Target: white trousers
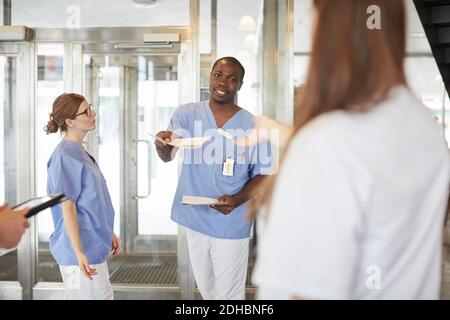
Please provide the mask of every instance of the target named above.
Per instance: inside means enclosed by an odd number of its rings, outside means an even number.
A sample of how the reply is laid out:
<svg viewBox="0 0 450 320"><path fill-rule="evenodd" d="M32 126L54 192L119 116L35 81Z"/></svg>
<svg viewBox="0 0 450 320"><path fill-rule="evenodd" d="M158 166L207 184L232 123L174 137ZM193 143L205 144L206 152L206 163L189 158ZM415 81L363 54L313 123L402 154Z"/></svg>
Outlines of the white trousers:
<svg viewBox="0 0 450 320"><path fill-rule="evenodd" d="M249 248L249 239L240 239L236 240L220 239L208 236L189 229L185 228L187 237L189 255L195 279L199 290L204 300L245 300L245 286L247 271Z"/></svg>
<svg viewBox="0 0 450 320"><path fill-rule="evenodd" d="M64 300L113 300L113 290L109 278L109 271L106 261L105 263L92 265L91 266L96 269L97 275L92 276L93 280L91 280L82 273L78 265L68 266L59 266L63 281L64 287Z"/></svg>

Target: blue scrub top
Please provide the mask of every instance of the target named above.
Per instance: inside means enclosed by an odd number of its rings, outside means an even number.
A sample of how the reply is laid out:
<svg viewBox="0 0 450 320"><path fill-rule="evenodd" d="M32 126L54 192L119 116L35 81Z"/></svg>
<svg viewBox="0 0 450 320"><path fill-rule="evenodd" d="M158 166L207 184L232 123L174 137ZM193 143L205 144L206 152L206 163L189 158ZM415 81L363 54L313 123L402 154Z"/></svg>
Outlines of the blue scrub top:
<svg viewBox="0 0 450 320"><path fill-rule="evenodd" d="M91 265L105 262L111 249L114 220L114 211L105 180L99 167L80 145L72 141L62 140L55 149L48 162L48 175L47 190L49 194L63 192L69 200L76 204L80 235L81 246ZM55 230L50 237L49 244L51 252L58 264L65 266L79 264L67 233L64 227L61 205L57 205L52 208L52 215Z"/></svg>
<svg viewBox="0 0 450 320"><path fill-rule="evenodd" d="M176 110L171 120L168 130L174 132L182 138L212 136L201 148L193 149L183 149L183 165L172 207L171 216L172 220L188 228L213 237L224 239L242 239L250 237L252 223L245 219L246 209L245 204L235 208L229 215L224 215L218 211L207 206L181 205L183 195L217 198L223 195L233 195L241 191L248 181L258 175L269 174L271 166L271 152L269 143L264 143L251 147L239 147L235 145L234 140L247 135L254 126L252 119L254 115L243 109L239 111L223 125L222 129L229 134L228 138L219 132L211 109L208 101L204 101L181 106ZM234 176L223 176L223 164L227 158L234 160Z"/></svg>

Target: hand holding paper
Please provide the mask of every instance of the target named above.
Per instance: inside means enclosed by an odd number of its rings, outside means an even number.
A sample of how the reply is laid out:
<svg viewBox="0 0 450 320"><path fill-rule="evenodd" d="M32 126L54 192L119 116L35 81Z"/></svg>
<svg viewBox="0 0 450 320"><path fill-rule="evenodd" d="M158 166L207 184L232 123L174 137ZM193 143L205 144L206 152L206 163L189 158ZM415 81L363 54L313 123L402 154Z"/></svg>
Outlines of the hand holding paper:
<svg viewBox="0 0 450 320"><path fill-rule="evenodd" d="M209 206L214 209L215 209L225 215L229 214L239 205L234 197L229 195L224 195L220 197L219 197L216 204L213 204Z"/></svg>
<svg viewBox="0 0 450 320"><path fill-rule="evenodd" d="M174 157L175 156L176 148L174 151L174 146L168 144L174 137L175 139L175 135L173 132L169 131L160 131L155 135L148 133L150 135L155 138L155 144L157 152L161 160L165 162L171 161Z"/></svg>
<svg viewBox="0 0 450 320"><path fill-rule="evenodd" d="M168 141L163 140L163 139L158 136L151 133L147 133L151 136L157 141L163 144L170 144L170 140Z"/></svg>

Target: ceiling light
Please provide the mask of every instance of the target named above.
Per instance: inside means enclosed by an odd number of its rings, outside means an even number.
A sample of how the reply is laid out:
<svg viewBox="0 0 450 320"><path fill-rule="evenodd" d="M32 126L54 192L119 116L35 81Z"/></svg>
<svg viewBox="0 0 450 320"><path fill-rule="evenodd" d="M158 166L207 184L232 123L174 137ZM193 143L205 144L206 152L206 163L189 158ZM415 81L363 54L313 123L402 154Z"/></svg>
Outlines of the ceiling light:
<svg viewBox="0 0 450 320"><path fill-rule="evenodd" d="M244 44L245 47L252 52L253 52L257 51L258 41L258 39L255 34L251 33L252 34L249 34L245 37Z"/></svg>
<svg viewBox="0 0 450 320"><path fill-rule="evenodd" d="M141 8L148 8L153 6L157 3L162 1L160 0L131 0L134 5L135 6Z"/></svg>
<svg viewBox="0 0 450 320"><path fill-rule="evenodd" d="M241 17L239 24L239 30L246 31L255 31L256 27L256 23L254 18L248 15Z"/></svg>
<svg viewBox="0 0 450 320"><path fill-rule="evenodd" d="M425 37L425 33L423 32L414 32L410 34L412 38L413 37L416 38L420 38Z"/></svg>

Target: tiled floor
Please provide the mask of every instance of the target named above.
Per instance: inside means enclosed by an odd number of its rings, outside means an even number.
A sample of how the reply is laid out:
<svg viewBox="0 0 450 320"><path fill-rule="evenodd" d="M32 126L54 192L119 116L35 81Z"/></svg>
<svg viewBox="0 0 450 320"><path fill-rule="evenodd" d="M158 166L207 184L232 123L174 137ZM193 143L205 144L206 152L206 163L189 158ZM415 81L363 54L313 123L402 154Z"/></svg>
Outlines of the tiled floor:
<svg viewBox="0 0 450 320"><path fill-rule="evenodd" d="M148 272L144 274L138 267L142 265L147 271L156 268L160 268L154 262L151 257L138 256L136 257L121 257L113 259L109 262L113 283L127 283L131 282L146 283L154 283L154 275ZM41 281L61 281L57 266L47 253L41 256L39 279ZM15 280L17 276L17 259L14 253L0 258L0 281L8 281ZM450 300L450 245L443 245L443 271L442 276L441 299ZM169 259L169 257L165 257L164 261L167 260L167 264L165 269L170 271L166 277L158 277L159 281L165 280L164 284L168 284L173 282L175 278L176 259ZM251 258L249 265L249 272L247 282L249 286L249 280L253 266L254 258ZM133 268L126 268L128 262L133 262ZM161 274L156 270L155 274Z"/></svg>
<svg viewBox="0 0 450 320"><path fill-rule="evenodd" d="M112 284L146 284L173 285L177 285L177 276L176 274L177 262L175 254L155 255L136 254L138 255L111 257L108 262ZM49 252L41 252L39 256L38 281L51 282L62 282L58 267ZM17 257L16 252L12 252L0 258L0 281L13 281L17 279ZM249 258L247 281L247 285L250 286L251 273L253 268L255 258L253 255Z"/></svg>

